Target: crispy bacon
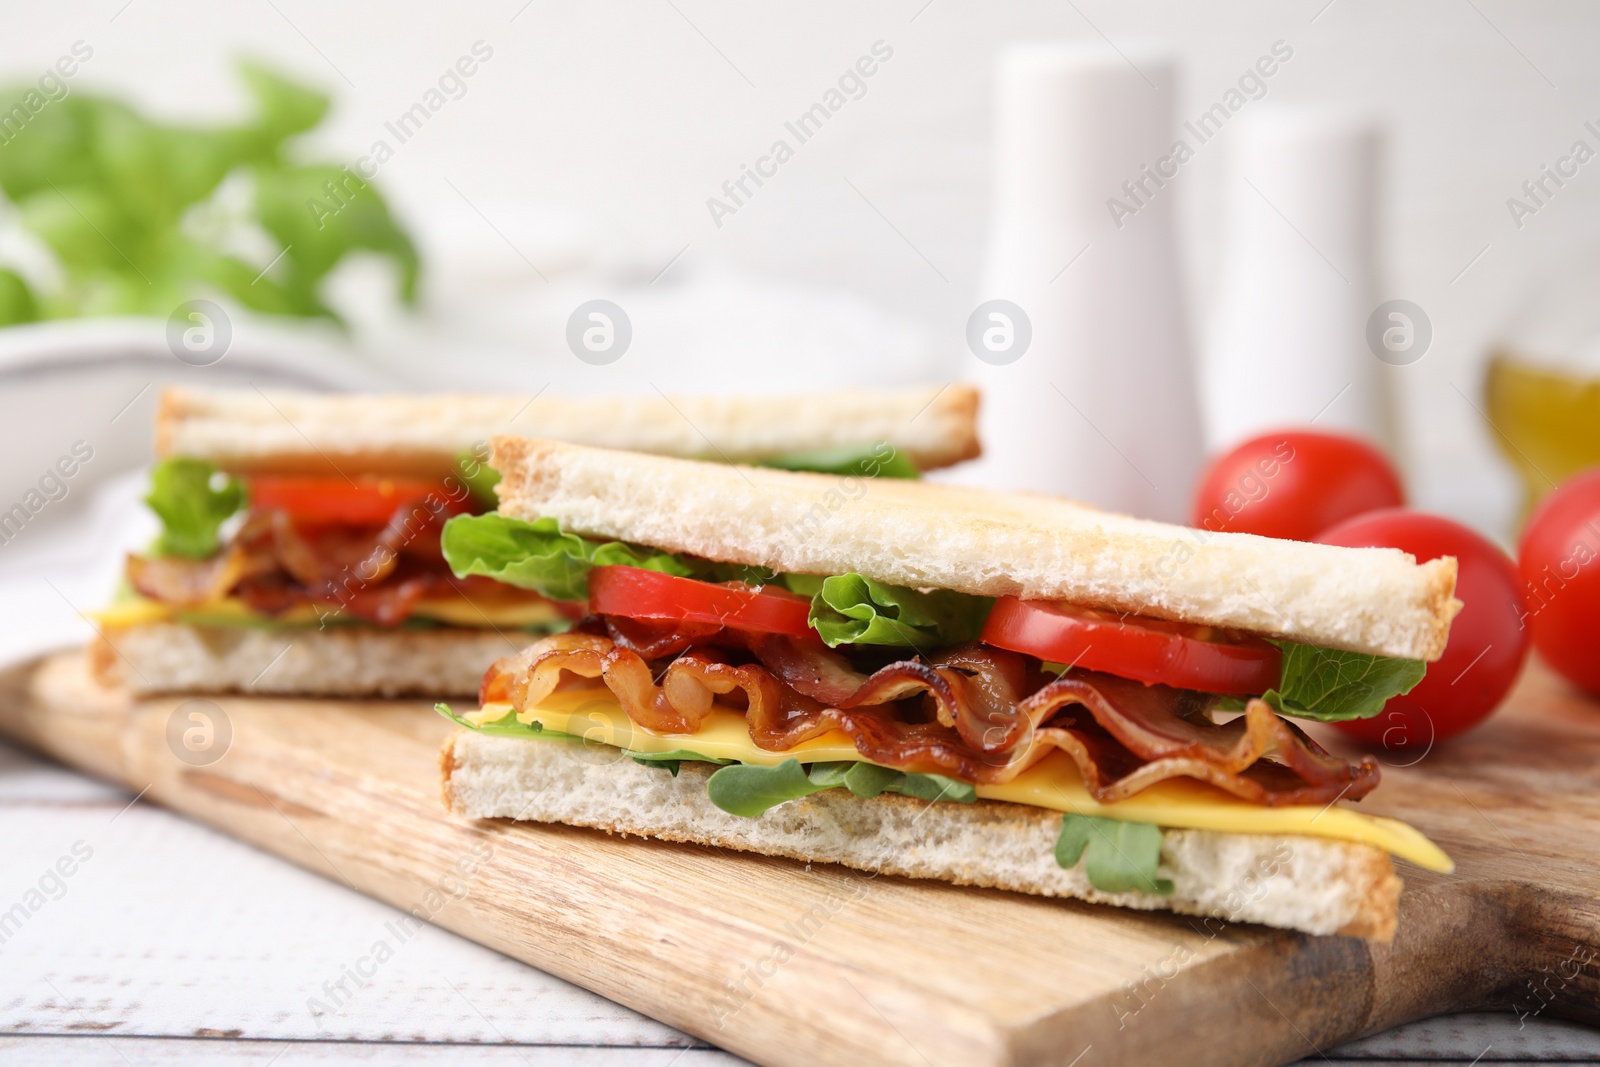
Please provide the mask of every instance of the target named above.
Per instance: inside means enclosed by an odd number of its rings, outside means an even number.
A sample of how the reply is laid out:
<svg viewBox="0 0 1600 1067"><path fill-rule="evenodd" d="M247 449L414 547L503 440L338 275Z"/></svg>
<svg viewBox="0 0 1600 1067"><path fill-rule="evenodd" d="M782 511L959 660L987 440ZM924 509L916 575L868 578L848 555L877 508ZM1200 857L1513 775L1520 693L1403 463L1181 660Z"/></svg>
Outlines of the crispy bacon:
<svg viewBox="0 0 1600 1067"><path fill-rule="evenodd" d="M439 531L444 517L422 508L401 507L385 526L302 525L279 509L252 511L226 547L207 561L129 556L126 570L130 584L145 597L187 608L233 595L257 612L274 616L307 603L383 626L396 626L408 620L420 600L459 595L477 603L526 603L538 595L478 577L458 579L449 572L439 552Z"/></svg>
<svg viewBox="0 0 1600 1067"><path fill-rule="evenodd" d="M1245 713L1226 723L1213 722L1207 696L1086 671L1050 681L1016 654L972 643L946 650L926 663L905 659L863 676L840 655L795 639L729 636L725 630L720 642L745 649L757 663L732 664L728 650L701 643L677 653L656 676L641 653L599 633L569 633L539 642L517 657L498 661L485 675L480 699L508 701L520 710L534 706L556 688L565 673L604 681L631 720L656 733L695 733L716 698L739 691L754 744L779 753L836 728L850 736L860 754L872 762L984 784L1006 783L1059 748L1075 762L1091 795L1103 803L1125 799L1159 781L1181 777L1203 781L1262 805L1326 803L1342 797L1358 800L1378 784L1378 768L1370 755L1353 764L1331 755L1260 700L1249 701Z"/></svg>
<svg viewBox="0 0 1600 1067"><path fill-rule="evenodd" d="M171 604L191 606L207 602L223 595L242 579L267 568L261 560L235 547L204 560L193 560L176 557L147 558L129 555L126 564L126 575L130 585L143 596Z"/></svg>

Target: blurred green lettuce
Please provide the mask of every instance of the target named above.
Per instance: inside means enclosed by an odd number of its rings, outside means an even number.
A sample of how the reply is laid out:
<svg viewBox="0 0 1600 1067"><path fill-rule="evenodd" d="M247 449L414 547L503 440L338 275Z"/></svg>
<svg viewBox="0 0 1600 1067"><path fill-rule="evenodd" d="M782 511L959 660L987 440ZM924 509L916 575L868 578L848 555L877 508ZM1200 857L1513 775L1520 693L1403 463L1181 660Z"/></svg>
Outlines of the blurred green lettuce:
<svg viewBox="0 0 1600 1067"><path fill-rule="evenodd" d="M329 98L248 61L239 70L255 105L253 117L241 124L190 126L158 123L118 100L78 91L48 102L0 142L0 192L14 204L21 224L53 251L64 272L60 291L35 294L15 272L0 270L0 325L46 318L107 314L169 314L175 306L203 291L220 291L249 308L265 313L340 320L320 295L323 280L348 253L365 249L390 258L397 268L399 297L414 304L420 263L415 248L372 185L344 166L298 163L287 149L292 139L316 127L328 112ZM240 174L251 191L242 224L259 226L282 253L276 264L248 262L227 246L222 228L195 223L225 179ZM0 110L31 92L26 85L0 89Z"/></svg>

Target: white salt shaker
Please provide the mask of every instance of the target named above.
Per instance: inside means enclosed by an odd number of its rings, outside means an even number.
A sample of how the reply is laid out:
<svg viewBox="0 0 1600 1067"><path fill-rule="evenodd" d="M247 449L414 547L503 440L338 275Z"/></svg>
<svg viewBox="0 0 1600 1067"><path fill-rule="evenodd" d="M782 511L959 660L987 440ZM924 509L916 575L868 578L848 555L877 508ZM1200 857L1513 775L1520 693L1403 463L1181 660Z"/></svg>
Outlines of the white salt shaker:
<svg viewBox="0 0 1600 1067"><path fill-rule="evenodd" d="M981 428L986 456L961 475L987 485L1058 493L1110 509L1164 519L1183 519L1203 452L1198 409L1172 220L1177 163L1160 164L1174 149L1173 90L1177 68L1167 53L1152 49L1035 42L1005 49L999 68L994 213L983 300L968 323L970 377L985 391Z"/></svg>
<svg viewBox="0 0 1600 1067"><path fill-rule="evenodd" d="M1382 141L1375 123L1362 114L1331 106L1262 103L1230 124L1230 173L1220 290L1203 351L1202 391L1208 446L1217 451L1264 431L1297 425L1353 433L1392 449L1394 442L1384 362L1375 356L1366 334L1375 306L1376 171Z"/></svg>

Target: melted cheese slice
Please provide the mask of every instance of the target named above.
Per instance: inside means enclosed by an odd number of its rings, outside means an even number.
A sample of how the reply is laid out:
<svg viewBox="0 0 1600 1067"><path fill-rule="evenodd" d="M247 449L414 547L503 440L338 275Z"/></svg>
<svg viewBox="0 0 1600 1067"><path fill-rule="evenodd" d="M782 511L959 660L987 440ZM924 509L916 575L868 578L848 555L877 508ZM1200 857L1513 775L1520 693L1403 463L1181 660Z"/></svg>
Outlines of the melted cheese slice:
<svg viewBox="0 0 1600 1067"><path fill-rule="evenodd" d="M1090 796L1074 761L1058 750L1007 784L975 786L979 797L1080 814L1178 828L1281 835L1306 835L1368 844L1429 870L1448 873L1455 865L1441 849L1416 829L1395 819L1370 815L1340 805L1265 807L1242 800L1212 786L1190 779L1171 779L1149 787L1130 799L1104 805ZM751 740L742 713L715 709L695 734L657 734L633 723L604 686L582 686L553 693L539 707L517 714L519 721L635 752L660 753L684 750L715 758L774 767L792 757L802 762L863 761L849 736L838 730L803 742L782 753L759 749ZM463 717L476 726L500 720L512 711L510 704L492 703Z"/></svg>
<svg viewBox="0 0 1600 1067"><path fill-rule="evenodd" d="M255 611L238 598L227 598L195 606L179 607L143 598L136 598L114 603L101 610L87 613L91 619L108 628L120 628L165 621L182 621L197 625L287 627L320 625L325 619L336 621L344 617L341 612L306 604L298 605L280 614L268 615ZM413 616L457 626L472 628L518 627L551 623L564 617L549 601L538 600L520 604L500 605L474 602L461 597L419 599L412 612Z"/></svg>

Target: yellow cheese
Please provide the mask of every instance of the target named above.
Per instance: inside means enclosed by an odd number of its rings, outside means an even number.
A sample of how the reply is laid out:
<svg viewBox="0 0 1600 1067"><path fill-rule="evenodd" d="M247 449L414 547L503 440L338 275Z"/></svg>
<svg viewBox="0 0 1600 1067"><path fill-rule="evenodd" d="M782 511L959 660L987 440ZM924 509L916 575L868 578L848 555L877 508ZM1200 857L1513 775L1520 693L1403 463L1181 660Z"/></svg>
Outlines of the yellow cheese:
<svg viewBox="0 0 1600 1067"><path fill-rule="evenodd" d="M1086 815L1179 828L1281 835L1307 835L1368 844L1430 870L1449 873L1455 866L1446 854L1418 830L1398 820L1367 814L1340 805L1267 807L1255 805L1193 779L1170 779L1147 788L1128 800L1104 805L1091 797L1073 760L1059 750L1006 785L977 785L977 796ZM862 761L850 737L836 730L777 754L754 746L741 713L715 709L696 734L658 735L632 722L604 686L583 686L554 693L538 707L518 714L519 721L636 752L692 751L711 758L772 766L794 757L802 762ZM490 704L463 717L475 725L497 721L513 710L508 704Z"/></svg>
<svg viewBox="0 0 1600 1067"><path fill-rule="evenodd" d="M227 598L198 605L181 607L141 598L134 598L117 602L87 615L102 626L115 629L163 621L188 621L200 625L252 625L287 627L320 625L324 620L332 622L348 618L339 611L312 604L297 605L278 615L259 614L238 598ZM552 603L541 600L511 605L483 605L457 597L418 600L413 609L412 616L468 628L518 627L546 624L563 618Z"/></svg>

